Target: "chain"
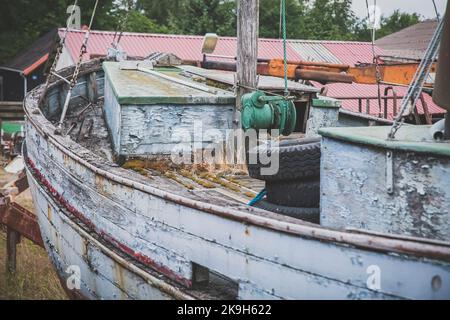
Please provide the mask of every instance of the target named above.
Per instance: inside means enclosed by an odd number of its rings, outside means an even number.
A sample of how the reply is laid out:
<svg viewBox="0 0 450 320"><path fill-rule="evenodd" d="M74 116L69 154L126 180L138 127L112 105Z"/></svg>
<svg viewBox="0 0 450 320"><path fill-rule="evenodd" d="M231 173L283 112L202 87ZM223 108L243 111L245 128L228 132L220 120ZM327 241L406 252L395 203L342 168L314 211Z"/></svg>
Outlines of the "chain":
<svg viewBox="0 0 450 320"><path fill-rule="evenodd" d="M87 50L87 46L92 26L99 0L96 0L96 2L93 11L88 29L85 34L85 36L83 42L81 46L79 55L76 67L73 74L70 86L71 90L74 87L77 81L79 74L82 62L83 56L86 54Z"/></svg>
<svg viewBox="0 0 450 320"><path fill-rule="evenodd" d="M91 30L93 22L96 12L98 6L99 0L96 0L94 8L92 14L89 26L86 32L82 45L81 45L79 57L73 73L72 78L70 82L69 89L66 98L58 125L57 129L54 133L61 133L62 125L64 121L67 111L71 97L72 91L78 79L79 73L81 68L82 60L84 55L87 51L87 46Z"/></svg>
<svg viewBox="0 0 450 320"><path fill-rule="evenodd" d="M57 64L62 53L68 33L69 26L69 22L72 16L74 15L78 0L75 0L73 5L72 7L72 11L68 20L67 21L66 28L63 35L60 40L57 47L57 51L48 75L47 76L43 91L41 95L41 101L45 95L45 93L47 90L50 82L51 76L55 73Z"/></svg>

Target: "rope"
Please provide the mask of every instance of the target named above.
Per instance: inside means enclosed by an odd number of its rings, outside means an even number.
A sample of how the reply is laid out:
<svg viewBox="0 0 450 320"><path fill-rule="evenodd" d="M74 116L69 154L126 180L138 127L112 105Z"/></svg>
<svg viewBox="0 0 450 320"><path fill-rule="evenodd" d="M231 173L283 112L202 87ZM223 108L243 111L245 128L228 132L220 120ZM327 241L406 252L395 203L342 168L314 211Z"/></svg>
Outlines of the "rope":
<svg viewBox="0 0 450 320"><path fill-rule="evenodd" d="M436 15L437 20L439 23L440 19L440 16L436 5L435 0L432 0L432 1Z"/></svg>
<svg viewBox="0 0 450 320"><path fill-rule="evenodd" d="M287 37L286 16L286 4L285 0L282 0L282 12L283 32L283 41L284 61L284 87L285 85L284 91L284 95L287 97L289 94L288 88L288 84L287 69L288 69L287 62Z"/></svg>
<svg viewBox="0 0 450 320"><path fill-rule="evenodd" d="M123 30L125 27L129 17L131 9L131 0L130 0L126 2L127 7L126 12L124 19L121 20L116 29L113 40L112 44L111 44L114 49L117 49L123 35ZM119 36L117 42L116 41L115 42L118 31L119 29L120 31Z"/></svg>
<svg viewBox="0 0 450 320"><path fill-rule="evenodd" d="M265 187L255 198L250 201L248 205L251 206L253 206L260 201L265 197L267 193Z"/></svg>

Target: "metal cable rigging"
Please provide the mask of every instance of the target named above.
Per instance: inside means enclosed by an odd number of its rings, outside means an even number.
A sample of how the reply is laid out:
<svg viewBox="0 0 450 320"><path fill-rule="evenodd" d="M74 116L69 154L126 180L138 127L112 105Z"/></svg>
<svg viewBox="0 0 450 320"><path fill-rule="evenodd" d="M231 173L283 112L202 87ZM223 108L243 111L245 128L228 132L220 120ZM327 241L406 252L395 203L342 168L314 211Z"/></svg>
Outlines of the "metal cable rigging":
<svg viewBox="0 0 450 320"><path fill-rule="evenodd" d="M89 39L93 22L96 12L98 5L99 0L96 0L94 8L91 17L89 25L87 30L82 44L80 48L79 57L72 76L70 83L68 92L65 101L60 119L55 133L61 133L62 125L65 119L67 111L70 101L73 89L76 84L80 70L81 65L84 54L87 52L87 46Z"/></svg>
<svg viewBox="0 0 450 320"><path fill-rule="evenodd" d="M388 139L395 139L395 135L396 133L404 123L404 117L411 113L411 111L416 105L423 88L425 82L429 75L431 67L436 57L438 50L443 31L444 19L441 19L426 51L425 55L421 61L413 80L408 88L408 91L403 100L399 113L395 119L390 131L388 135ZM409 112L406 111L410 108Z"/></svg>
<svg viewBox="0 0 450 320"><path fill-rule="evenodd" d="M41 101L45 96L45 92L47 91L50 81L52 75L57 77L56 72L56 67L63 50L68 33L70 24L70 20L71 20L75 12L78 1L79 0L75 0L73 5L72 6L72 11L71 11L69 19L67 21L66 27L64 33L59 42L57 48L56 54L51 67L48 75L47 76L43 91L41 97Z"/></svg>

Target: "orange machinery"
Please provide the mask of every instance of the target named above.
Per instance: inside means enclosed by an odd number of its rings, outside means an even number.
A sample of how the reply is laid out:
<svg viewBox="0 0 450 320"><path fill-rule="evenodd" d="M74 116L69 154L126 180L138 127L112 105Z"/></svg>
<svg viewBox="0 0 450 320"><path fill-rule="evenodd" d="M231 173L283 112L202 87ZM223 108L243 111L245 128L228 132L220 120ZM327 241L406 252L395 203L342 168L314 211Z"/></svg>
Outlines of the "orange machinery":
<svg viewBox="0 0 450 320"><path fill-rule="evenodd" d="M345 83L375 84L380 83L392 85L409 85L412 81L420 63L396 63L364 64L358 66L352 67L348 65L316 62L304 61L288 61L287 66L287 75L290 80L307 80L316 81L324 84L336 82ZM281 59L260 60L257 66L258 70L258 74L279 77L284 77L284 61ZM227 62L213 61L204 59L201 66L208 69L214 69L236 71L236 64ZM432 65L431 73L436 73L436 64ZM427 83L426 87L432 87L433 83Z"/></svg>

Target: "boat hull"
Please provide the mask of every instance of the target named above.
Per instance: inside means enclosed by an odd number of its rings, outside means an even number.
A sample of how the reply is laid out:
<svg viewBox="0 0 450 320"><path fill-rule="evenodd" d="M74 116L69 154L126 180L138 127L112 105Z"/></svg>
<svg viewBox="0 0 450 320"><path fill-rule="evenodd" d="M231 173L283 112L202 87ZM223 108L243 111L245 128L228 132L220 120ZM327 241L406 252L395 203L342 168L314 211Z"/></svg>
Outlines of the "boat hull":
<svg viewBox="0 0 450 320"><path fill-rule="evenodd" d="M433 243L418 239L405 239L337 231L243 206L223 207L191 199L159 189L151 185L151 181L108 162L66 137L54 135L54 127L35 106L36 95L30 94L25 104L27 116L25 163L44 243L62 279L73 281L73 270L79 270L80 292L85 297L95 299L182 299L211 297L196 288L197 270L206 270L227 279L236 289L234 298L243 299L450 299L450 251L448 243Z"/></svg>

